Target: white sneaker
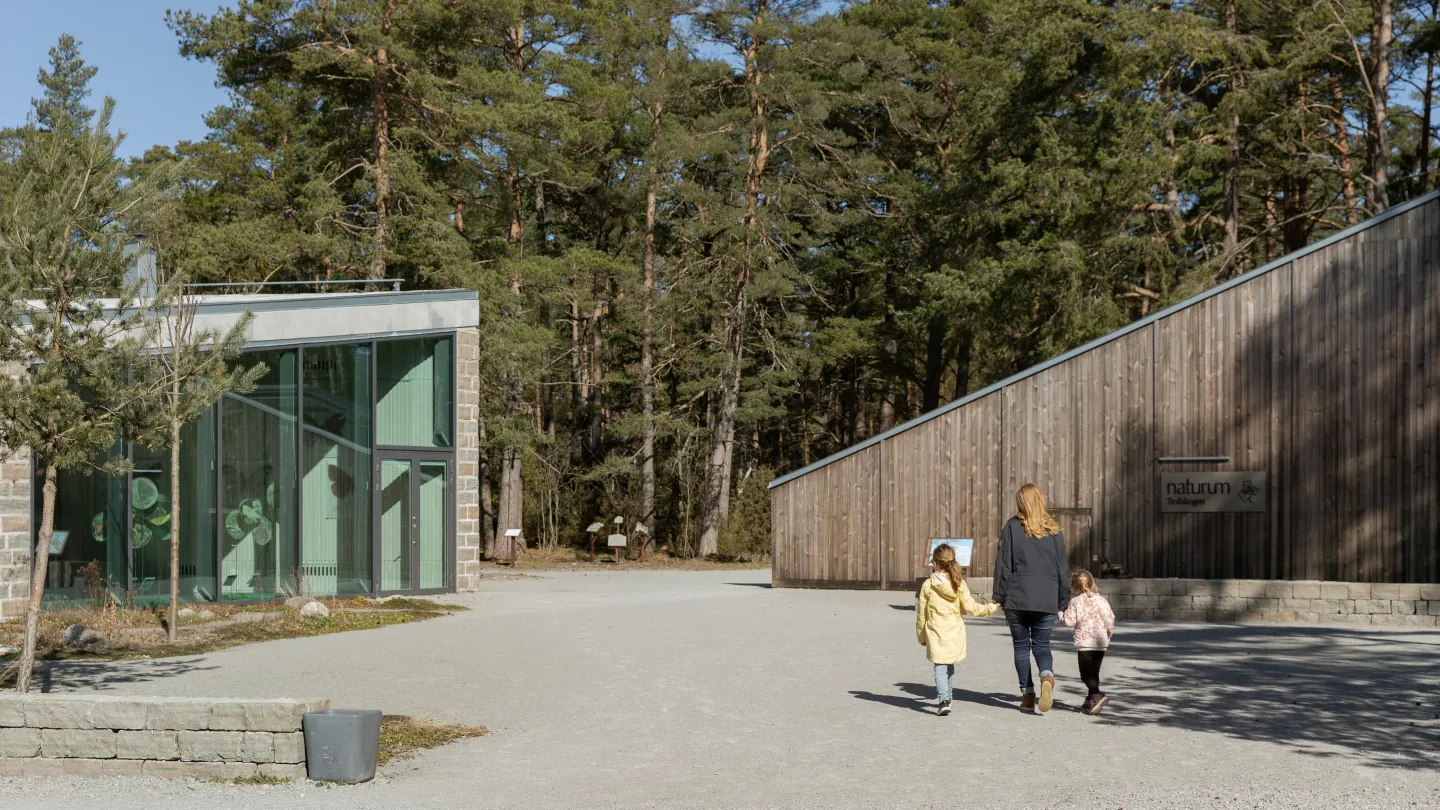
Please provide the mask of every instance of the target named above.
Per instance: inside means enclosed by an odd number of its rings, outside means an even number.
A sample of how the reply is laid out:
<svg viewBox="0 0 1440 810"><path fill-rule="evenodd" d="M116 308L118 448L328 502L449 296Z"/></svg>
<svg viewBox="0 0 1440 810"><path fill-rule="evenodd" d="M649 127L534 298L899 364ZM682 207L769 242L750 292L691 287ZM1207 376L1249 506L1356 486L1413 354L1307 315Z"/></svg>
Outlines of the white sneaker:
<svg viewBox="0 0 1440 810"><path fill-rule="evenodd" d="M948 716L951 712L951 700L940 701L938 712L939 716Z"/></svg>

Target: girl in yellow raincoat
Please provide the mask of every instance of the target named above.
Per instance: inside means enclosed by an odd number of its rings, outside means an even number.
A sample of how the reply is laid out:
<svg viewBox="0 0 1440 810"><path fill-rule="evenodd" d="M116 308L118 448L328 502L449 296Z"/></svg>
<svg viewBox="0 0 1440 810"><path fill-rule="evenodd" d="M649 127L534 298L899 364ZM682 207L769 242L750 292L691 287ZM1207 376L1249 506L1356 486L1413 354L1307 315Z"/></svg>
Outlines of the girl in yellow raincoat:
<svg viewBox="0 0 1440 810"><path fill-rule="evenodd" d="M927 648L927 657L934 667L939 716L950 714L952 696L951 681L955 665L966 657L966 632L963 619L965 614L981 617L993 615L1001 606L997 603L980 605L973 597L966 583L952 547L940 544L933 552L932 561L934 572L923 584L918 595L916 630L919 643Z"/></svg>

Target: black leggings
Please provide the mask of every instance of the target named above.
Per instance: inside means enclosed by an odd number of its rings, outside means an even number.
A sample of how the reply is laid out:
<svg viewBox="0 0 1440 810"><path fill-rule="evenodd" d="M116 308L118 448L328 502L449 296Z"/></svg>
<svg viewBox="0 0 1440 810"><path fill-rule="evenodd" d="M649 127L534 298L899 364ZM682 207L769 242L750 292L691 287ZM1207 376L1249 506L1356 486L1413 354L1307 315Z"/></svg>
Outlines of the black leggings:
<svg viewBox="0 0 1440 810"><path fill-rule="evenodd" d="M1078 657L1080 677L1087 688L1089 697L1097 697L1103 694L1100 690L1100 672L1105 654L1105 650L1078 650Z"/></svg>

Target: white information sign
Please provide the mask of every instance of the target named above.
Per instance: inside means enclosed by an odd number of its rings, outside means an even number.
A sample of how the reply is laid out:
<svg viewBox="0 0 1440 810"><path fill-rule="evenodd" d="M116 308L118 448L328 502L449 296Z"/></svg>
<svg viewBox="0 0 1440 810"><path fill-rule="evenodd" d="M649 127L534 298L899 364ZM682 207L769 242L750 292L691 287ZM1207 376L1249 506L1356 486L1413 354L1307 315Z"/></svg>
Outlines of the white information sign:
<svg viewBox="0 0 1440 810"><path fill-rule="evenodd" d="M623 534L610 534L607 539L607 545L610 547L625 547L627 544L627 536Z"/></svg>
<svg viewBox="0 0 1440 810"><path fill-rule="evenodd" d="M971 561L974 539L932 539L925 560L925 564L930 565L935 549L942 545L948 545L955 550L957 564L963 567L971 566Z"/></svg>

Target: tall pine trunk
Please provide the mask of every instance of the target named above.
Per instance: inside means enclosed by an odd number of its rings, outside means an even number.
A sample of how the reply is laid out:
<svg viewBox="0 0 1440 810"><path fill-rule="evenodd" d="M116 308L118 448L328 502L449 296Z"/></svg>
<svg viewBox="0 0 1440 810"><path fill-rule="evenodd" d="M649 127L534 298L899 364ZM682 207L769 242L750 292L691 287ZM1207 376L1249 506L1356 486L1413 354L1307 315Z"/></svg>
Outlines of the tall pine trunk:
<svg viewBox="0 0 1440 810"><path fill-rule="evenodd" d="M1341 192L1344 203L1344 213L1346 225L1351 226L1358 223L1357 194L1344 99L1338 81L1331 80L1331 94L1333 110L1331 124L1334 134L1334 146L1337 152L1337 166L1341 181Z"/></svg>
<svg viewBox="0 0 1440 810"><path fill-rule="evenodd" d="M762 236L759 220L761 187L772 147L768 125L768 100L761 87L763 78L759 55L766 42L756 37L748 41L743 49L744 77L750 116L750 131L744 192L746 213L744 242L725 320L723 353L726 361L720 380L718 402L714 408L706 474L705 499L699 548L700 556L718 554L718 537L728 513L734 446L735 420L742 380L742 371L749 301L749 284L757 262ZM762 30L767 23L769 0L760 0L755 7L754 27Z"/></svg>
<svg viewBox="0 0 1440 810"><path fill-rule="evenodd" d="M735 422L741 378L745 307L745 293L736 294L735 304L725 326L727 365L722 374L718 394L718 402L712 410L711 431L705 482L705 505L702 517L702 528L698 553L701 557L718 554L718 536L728 514L730 481L735 429Z"/></svg>
<svg viewBox="0 0 1440 810"><path fill-rule="evenodd" d="M44 482L42 489L42 512L37 541L31 557L31 577L29 601L27 608L23 647L18 669L16 691L22 694L28 692L32 676L38 639L38 628L48 570L48 552L53 534L57 485L57 468L46 460ZM54 455L48 451L42 458L47 459Z"/></svg>
<svg viewBox="0 0 1440 810"><path fill-rule="evenodd" d="M495 511L492 495L490 455L487 446L485 422L483 418L478 419L478 443L481 448L478 471L480 510L480 539L486 560L494 560L497 554L496 541Z"/></svg>
<svg viewBox="0 0 1440 810"><path fill-rule="evenodd" d="M1387 130L1391 51L1393 42L1394 0L1371 0L1373 14L1370 44L1371 70L1369 91L1370 105L1367 144L1371 193L1369 201L1372 215L1388 209L1388 134Z"/></svg>
<svg viewBox="0 0 1440 810"><path fill-rule="evenodd" d="M1430 172L1430 150L1432 135L1431 117L1434 105L1434 79L1436 56L1434 47L1428 47L1425 56L1425 77L1422 93L1421 136L1419 146L1420 193L1428 192L1432 187ZM1431 20L1440 17L1440 0L1431 0Z"/></svg>
<svg viewBox="0 0 1440 810"><path fill-rule="evenodd" d="M510 536L509 530L516 529L523 530L523 499L522 462L519 449L511 447L504 450L502 454L499 520L496 542L498 556L501 561L514 562L519 552L522 536Z"/></svg>
<svg viewBox="0 0 1440 810"><path fill-rule="evenodd" d="M934 410L940 405L940 395L944 370L944 353L947 324L945 319L937 315L931 318L927 326L927 336L925 370L922 392L922 413Z"/></svg>
<svg viewBox="0 0 1440 810"><path fill-rule="evenodd" d="M646 201L646 213L643 261L643 306L641 364L642 439L641 446L641 499L639 520L649 531L644 541L645 549L653 547L656 478L654 459L655 434L654 407L653 314L655 286L655 229L657 205L656 187L658 171L652 160L649 170L650 175ZM656 121L658 126L660 104L656 103Z"/></svg>
<svg viewBox="0 0 1440 810"><path fill-rule="evenodd" d="M1239 190L1240 140L1240 121L1237 98L1231 101L1227 118L1227 155L1224 172L1224 186L1225 206L1222 243L1223 255L1222 276L1238 274L1241 270L1239 252L1240 195ZM1224 10L1224 26L1232 41L1230 45L1232 50L1239 47L1233 40L1238 37L1238 25L1236 0L1226 0ZM1227 95L1237 95L1242 83L1239 59L1232 57L1230 63L1230 72Z"/></svg>
<svg viewBox="0 0 1440 810"><path fill-rule="evenodd" d="M389 52L383 43L377 50L372 83L375 120L375 159L373 169L375 188L375 204L376 220L370 248L371 252L367 268L367 278L371 280L384 279L387 274L387 252L389 248L389 210L392 194L388 155L390 140L390 129L388 105L390 75ZM397 0L385 0L381 27L382 35L388 38L393 27Z"/></svg>

